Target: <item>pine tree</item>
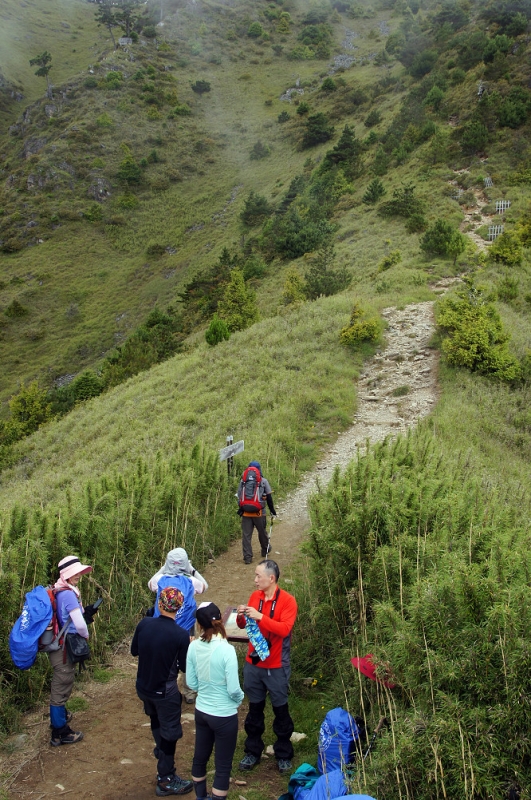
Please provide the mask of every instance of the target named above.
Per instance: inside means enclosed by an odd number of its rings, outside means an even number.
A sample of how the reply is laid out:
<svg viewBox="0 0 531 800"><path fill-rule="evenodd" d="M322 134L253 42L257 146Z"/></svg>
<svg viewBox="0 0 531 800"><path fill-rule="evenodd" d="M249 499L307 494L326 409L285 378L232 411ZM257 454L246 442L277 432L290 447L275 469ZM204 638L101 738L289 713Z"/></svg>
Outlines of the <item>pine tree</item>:
<svg viewBox="0 0 531 800"><path fill-rule="evenodd" d="M381 144L377 148L372 166L372 171L375 175L380 176L385 175L388 169L389 163L389 157L384 150Z"/></svg>
<svg viewBox="0 0 531 800"><path fill-rule="evenodd" d="M35 75L41 77L45 77L47 82L47 94L50 99L52 99L52 86L49 78L49 74L51 67L52 55L47 51L45 51L29 61L30 66L36 66L40 67L36 70Z"/></svg>
<svg viewBox="0 0 531 800"><path fill-rule="evenodd" d="M114 50L116 48L116 42L113 31L113 28L117 26L118 22L115 16L114 9L110 2L103 2L98 7L98 9L95 13L95 19L98 24L105 26L108 30L112 38Z"/></svg>
<svg viewBox="0 0 531 800"><path fill-rule="evenodd" d="M259 316L255 292L246 286L242 270L238 269L233 269L227 286L218 307L219 317L224 320L230 332L243 330L258 321Z"/></svg>
<svg viewBox="0 0 531 800"><path fill-rule="evenodd" d="M370 182L364 195L363 196L362 200L365 204L374 205L386 194L386 190L381 181L377 176Z"/></svg>
<svg viewBox="0 0 531 800"><path fill-rule="evenodd" d="M351 179L361 172L361 158L363 150L363 145L356 137L353 129L346 125L338 142L333 149L327 152L324 159L324 168L330 168L337 165L341 166L346 176Z"/></svg>
<svg viewBox="0 0 531 800"><path fill-rule="evenodd" d="M305 274L306 290L305 288L306 297L310 300L314 300L321 296L329 296L337 293L345 289L350 285L352 278L348 273L344 266L334 270L332 267L335 257L335 252L334 245L329 241L321 247L307 272Z"/></svg>

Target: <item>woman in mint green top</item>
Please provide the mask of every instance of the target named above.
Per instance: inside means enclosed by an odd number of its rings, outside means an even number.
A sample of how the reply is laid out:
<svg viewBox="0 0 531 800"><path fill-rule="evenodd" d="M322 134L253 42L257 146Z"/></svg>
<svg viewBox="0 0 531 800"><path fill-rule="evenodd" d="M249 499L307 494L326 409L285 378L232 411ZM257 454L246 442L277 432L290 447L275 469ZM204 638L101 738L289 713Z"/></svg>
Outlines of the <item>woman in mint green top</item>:
<svg viewBox="0 0 531 800"><path fill-rule="evenodd" d="M237 658L234 647L228 643L219 608L213 603L198 606L196 620L201 629L201 637L191 642L188 651L186 663L187 684L191 689L198 692L195 712L196 736L192 772L196 798L203 800L207 797L206 780L207 764L215 746L215 773L211 795L213 799L227 797L233 758L237 742L238 726L237 710L244 697L239 683Z"/></svg>

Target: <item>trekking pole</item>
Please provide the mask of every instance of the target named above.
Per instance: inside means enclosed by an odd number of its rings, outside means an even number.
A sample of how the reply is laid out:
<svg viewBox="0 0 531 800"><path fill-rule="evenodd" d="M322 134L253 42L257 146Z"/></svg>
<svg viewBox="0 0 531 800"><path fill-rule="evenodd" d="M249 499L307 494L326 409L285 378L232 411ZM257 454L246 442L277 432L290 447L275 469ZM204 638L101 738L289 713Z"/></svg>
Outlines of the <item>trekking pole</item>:
<svg viewBox="0 0 531 800"><path fill-rule="evenodd" d="M379 722L370 740L369 745L366 751L363 756L363 760L366 760L373 746L378 734L385 725L388 724L386 717L385 716L380 718Z"/></svg>
<svg viewBox="0 0 531 800"><path fill-rule="evenodd" d="M270 522L268 534L268 541L266 555L267 553L268 556L271 551L271 539L273 523L273 516L271 513L270 518Z"/></svg>

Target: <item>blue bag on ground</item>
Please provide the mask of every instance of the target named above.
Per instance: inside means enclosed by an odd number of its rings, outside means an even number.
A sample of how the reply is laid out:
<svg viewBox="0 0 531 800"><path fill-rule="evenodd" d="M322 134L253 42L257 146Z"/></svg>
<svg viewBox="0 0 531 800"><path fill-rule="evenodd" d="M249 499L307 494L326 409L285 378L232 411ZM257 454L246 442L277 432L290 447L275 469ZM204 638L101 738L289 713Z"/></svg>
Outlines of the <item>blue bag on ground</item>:
<svg viewBox="0 0 531 800"><path fill-rule="evenodd" d="M25 602L20 616L15 623L9 635L9 646L12 659L15 665L22 670L29 669L34 663L37 656L39 639L51 622L53 611L49 596L45 588L41 586L37 586L25 595Z"/></svg>
<svg viewBox="0 0 531 800"><path fill-rule="evenodd" d="M288 793L281 796L278 800L332 800L346 794L347 788L342 770L337 770L325 775L320 775L314 767L307 763L302 763L292 775L288 784Z"/></svg>
<svg viewBox="0 0 531 800"><path fill-rule="evenodd" d="M348 790L345 780L344 770L337 769L320 776L311 790L306 796L304 800L333 800L337 798L343 797L347 794Z"/></svg>
<svg viewBox="0 0 531 800"><path fill-rule="evenodd" d="M311 789L319 778L319 774L316 768L307 763L302 763L291 776L288 785L288 792L282 795L278 800L305 800Z"/></svg>
<svg viewBox="0 0 531 800"><path fill-rule="evenodd" d="M356 749L355 743L359 737L359 729L352 715L344 709L338 707L328 712L320 728L318 744L318 769L321 774L328 773L343 768L354 761Z"/></svg>
<svg viewBox="0 0 531 800"><path fill-rule="evenodd" d="M371 796L355 794L356 795L345 795L343 799L344 800L374 800L376 799L371 797Z"/></svg>

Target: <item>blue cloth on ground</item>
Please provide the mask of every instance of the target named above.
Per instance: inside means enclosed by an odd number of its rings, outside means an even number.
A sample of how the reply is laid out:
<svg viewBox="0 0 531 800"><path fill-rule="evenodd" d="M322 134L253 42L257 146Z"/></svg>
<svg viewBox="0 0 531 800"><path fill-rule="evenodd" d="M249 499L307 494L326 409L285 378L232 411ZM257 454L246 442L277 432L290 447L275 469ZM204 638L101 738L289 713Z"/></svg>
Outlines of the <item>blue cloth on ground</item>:
<svg viewBox="0 0 531 800"><path fill-rule="evenodd" d="M328 773L322 774L315 783L313 787L307 795L305 795L305 800L332 800L346 795L348 790L345 780L344 772L339 768Z"/></svg>
<svg viewBox="0 0 531 800"><path fill-rule="evenodd" d="M344 796L343 800L376 800L370 796L364 795L356 794L354 795L348 795Z"/></svg>

